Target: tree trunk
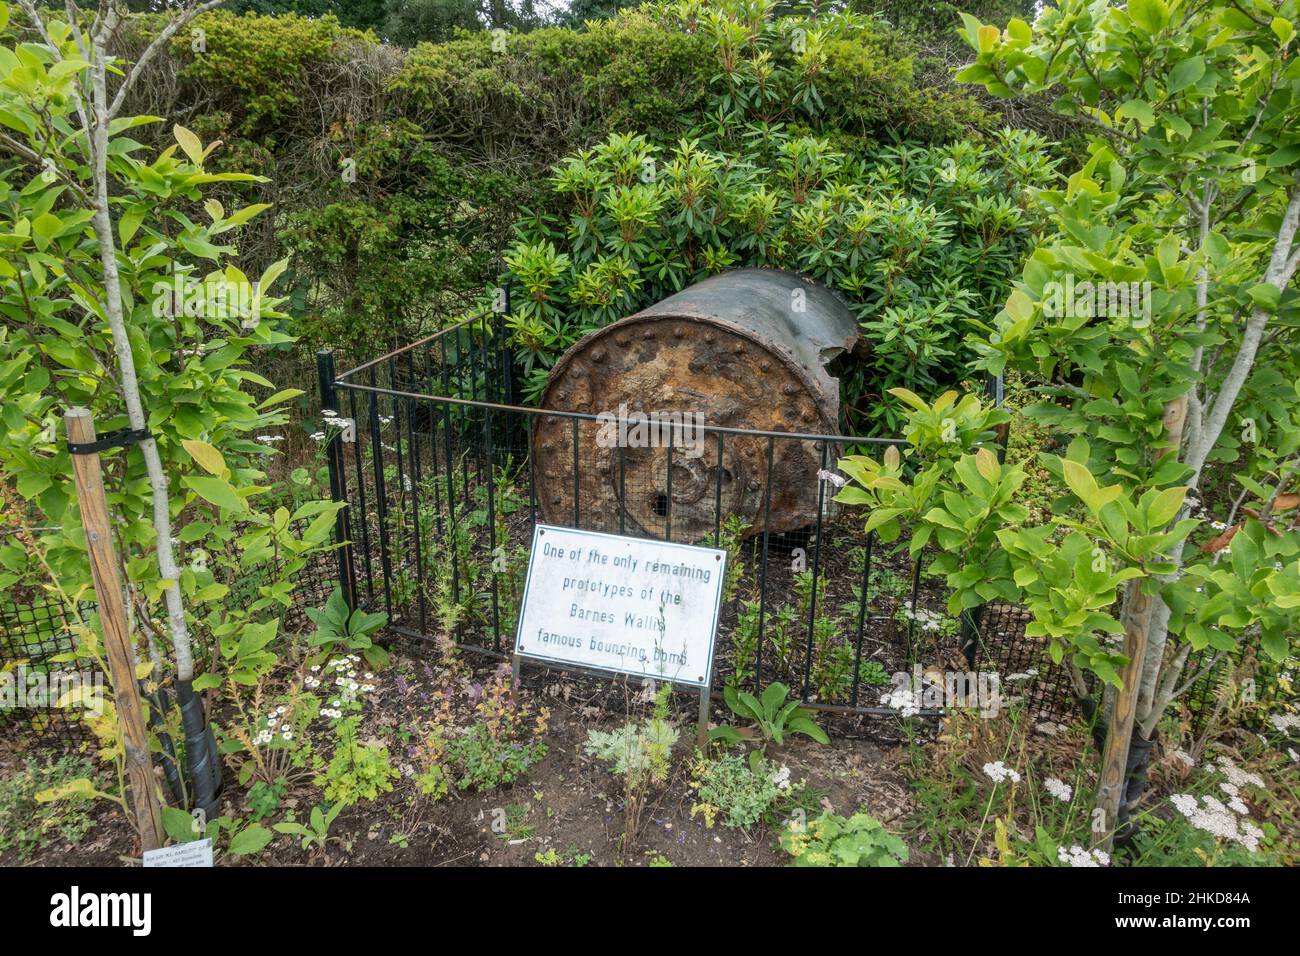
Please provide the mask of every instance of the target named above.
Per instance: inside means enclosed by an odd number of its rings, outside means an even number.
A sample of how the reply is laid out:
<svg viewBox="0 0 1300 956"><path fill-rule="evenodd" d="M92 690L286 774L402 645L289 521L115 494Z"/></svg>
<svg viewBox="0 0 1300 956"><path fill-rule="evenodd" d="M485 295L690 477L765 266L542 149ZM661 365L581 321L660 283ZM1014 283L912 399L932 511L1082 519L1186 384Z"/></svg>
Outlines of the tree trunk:
<svg viewBox="0 0 1300 956"><path fill-rule="evenodd" d="M117 9L109 6L102 26L93 38L91 67L92 99L90 111L91 129L87 131L92 143L93 212L92 226L98 242L101 264L104 272L105 316L111 330L122 395L131 429L146 430L148 422L141 400L136 369L122 306L122 296L114 230L109 204L107 162L110 114L106 75L107 43L118 23ZM147 437L139 443L150 483L156 553L176 667L177 694L184 714L187 710L187 754L192 771L195 802L211 815L216 808L212 762L218 759L199 702L192 689L193 669L192 647L179 586L180 574L173 551L169 485L154 438Z"/></svg>

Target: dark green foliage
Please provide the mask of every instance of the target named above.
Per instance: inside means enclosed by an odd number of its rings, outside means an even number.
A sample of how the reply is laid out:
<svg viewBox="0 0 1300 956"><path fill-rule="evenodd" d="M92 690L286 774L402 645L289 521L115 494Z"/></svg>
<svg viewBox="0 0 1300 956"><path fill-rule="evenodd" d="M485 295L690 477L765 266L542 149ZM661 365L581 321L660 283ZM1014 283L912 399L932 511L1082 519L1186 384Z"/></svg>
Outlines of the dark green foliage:
<svg viewBox="0 0 1300 956"><path fill-rule="evenodd" d="M413 45L419 42L442 42L451 38L457 29L472 31L481 28L475 0L389 0L382 32L386 39L402 45Z"/></svg>
<svg viewBox="0 0 1300 956"><path fill-rule="evenodd" d="M387 0L229 0L225 8L237 14L252 13L266 15L295 14L305 17L318 18L328 15L334 15L343 26L376 30L382 26L386 17Z"/></svg>
<svg viewBox="0 0 1300 956"><path fill-rule="evenodd" d="M744 43L727 74L718 35L752 31L752 12L688 3L627 9L593 28L511 30L503 49L485 29L405 50L376 42L373 18L342 7L318 18L213 12L200 18L206 48L195 52L190 36L177 36L167 58L154 61L159 81L139 84L131 112L180 117L205 140L223 141L210 161L214 168L251 170L269 177L269 184L228 187L223 202L274 202L276 211L245 229L240 247L252 272L289 250L293 328L302 340L284 359L327 343L342 348L341 364L373 356L434 327L466 308L505 267L498 254L508 245L521 208L555 208L545 184L548 170L566 155L606 140L612 131L636 131L667 147L696 130L718 127L717 110L724 100L779 136L818 135L849 158L846 175L866 175L856 163L880 142L944 143L985 122L986 116L966 93L916 76L907 37L867 18L856 21L852 36L827 35L797 54L788 35L795 20L770 25L766 45L776 85L757 100L749 92L766 66ZM727 134L702 138L701 147L742 154L755 147L723 112ZM138 46L159 21L146 14L134 20ZM770 141L757 158L775 155Z"/></svg>
<svg viewBox="0 0 1300 956"><path fill-rule="evenodd" d="M668 145L619 135L556 166L548 211L526 220L505 259L520 286L511 323L530 395L539 393L550 365L577 337L726 268L742 265L774 266L814 275L846 294L862 322L862 342L842 374L847 428L893 432L898 412L882 399L887 388L903 387L931 395L966 379L971 357L962 343L973 322L988 318L1005 293L1006 281L1031 239L1034 223L1023 198L1025 184L1053 175L1039 138L1020 131L999 134L988 147L964 140L942 147L895 145L855 154L838 152L827 139L787 134L740 122Z"/></svg>

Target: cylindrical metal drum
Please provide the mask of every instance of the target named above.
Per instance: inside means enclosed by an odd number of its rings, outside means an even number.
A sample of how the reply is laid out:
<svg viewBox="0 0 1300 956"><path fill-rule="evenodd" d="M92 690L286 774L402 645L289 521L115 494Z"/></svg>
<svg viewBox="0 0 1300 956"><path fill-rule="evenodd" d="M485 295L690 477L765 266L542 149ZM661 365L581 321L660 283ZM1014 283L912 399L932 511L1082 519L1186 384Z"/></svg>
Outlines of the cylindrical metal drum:
<svg viewBox="0 0 1300 956"><path fill-rule="evenodd" d="M837 451L816 440L772 439L770 467L768 437L710 432L711 427L832 435L839 433L839 384L825 365L855 344L859 325L849 307L829 288L793 272L746 268L717 275L589 335L573 345L554 365L541 407L601 415L599 423L540 415L533 437L536 484L541 515L550 523L699 542L730 515L742 515L752 535L766 528L774 532L804 528L816 520L819 469L823 460L833 468Z"/></svg>

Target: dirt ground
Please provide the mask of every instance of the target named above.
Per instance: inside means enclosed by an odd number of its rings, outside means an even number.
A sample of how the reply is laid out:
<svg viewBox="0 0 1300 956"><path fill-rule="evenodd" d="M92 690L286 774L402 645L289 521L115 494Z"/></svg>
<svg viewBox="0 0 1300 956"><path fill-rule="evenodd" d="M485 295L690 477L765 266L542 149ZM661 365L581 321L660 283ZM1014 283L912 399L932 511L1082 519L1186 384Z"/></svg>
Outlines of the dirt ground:
<svg viewBox="0 0 1300 956"><path fill-rule="evenodd" d="M619 851L624 815L621 782L599 761L582 752L588 729L610 729L627 719L619 687L608 682L543 670L525 671L524 692L551 709L547 756L516 784L486 793L453 791L437 802L420 794L394 730L417 719L427 705L424 690L430 662L422 655L397 653L391 666L377 675L377 690L367 707L366 729L389 746L393 763L403 774L392 792L344 810L330 830L333 839L324 852L304 852L296 841L280 835L256 858L218 857L218 865L537 866L540 853L554 865L765 866L787 863L773 829L761 825L748 832L717 823L712 829L690 811L695 797L688 780L696 701L685 694L673 699L681 733L670 781L655 790L643 814L641 833L625 854ZM886 718L866 718L858 725L826 721L833 737L828 747L797 737L771 756L790 767L793 781L803 779L822 805L846 816L862 806L888 826L898 827L910 809L908 789L896 767L896 724ZM95 825L76 846L57 841L21 862L14 851L0 852L0 865L130 865L140 857L139 842L117 806L102 800L94 808ZM247 817L246 793L228 772L222 812ZM319 798L319 790L305 787L287 797L282 807L298 809L300 818ZM12 772L24 755L13 740L0 741L0 775ZM925 858L914 852L912 865L924 864Z"/></svg>

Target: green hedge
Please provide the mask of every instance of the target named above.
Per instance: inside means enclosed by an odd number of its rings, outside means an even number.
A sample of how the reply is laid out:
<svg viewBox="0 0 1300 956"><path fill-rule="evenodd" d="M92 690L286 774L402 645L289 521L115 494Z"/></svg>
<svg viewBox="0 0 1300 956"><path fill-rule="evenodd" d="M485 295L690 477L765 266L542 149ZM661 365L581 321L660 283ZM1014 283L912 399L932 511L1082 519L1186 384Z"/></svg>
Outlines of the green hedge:
<svg viewBox="0 0 1300 956"><path fill-rule="evenodd" d="M344 362L402 342L464 306L497 274L520 212L543 200L550 167L565 155L605 140L611 132L638 132L665 143L714 122L725 87L714 30L698 1L631 9L589 29L543 29L508 37L504 50L494 49L492 34L480 32L407 50L379 43L372 33L343 27L336 19L211 12L197 21L202 37L181 35L153 66L156 82L141 84L131 109L176 119L206 138L223 140L215 161L269 176L266 186L244 188L242 199L275 202L275 212L241 243L253 269L287 249L292 253L293 305L300 352L328 343L345 350ZM879 21L866 21L852 39L827 38L819 54L816 106L808 109L746 109L748 119L821 135L848 152L868 153L875 144L900 139L926 144L947 142L995 125L974 100L948 83L921 82L912 67L916 43ZM772 67L798 72L802 58L784 41L768 51ZM135 17L136 45L157 28L157 17Z"/></svg>

